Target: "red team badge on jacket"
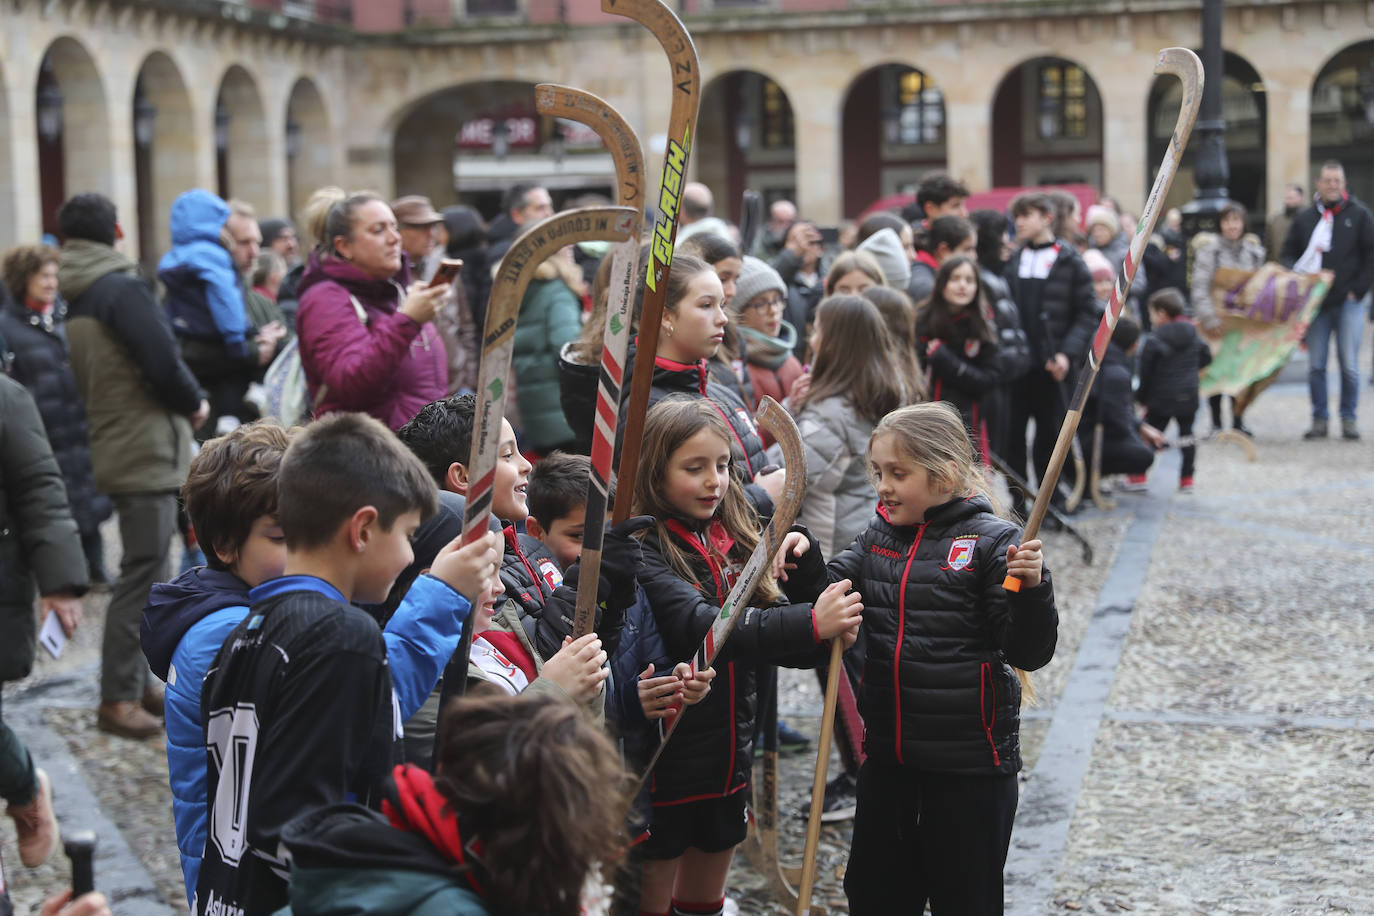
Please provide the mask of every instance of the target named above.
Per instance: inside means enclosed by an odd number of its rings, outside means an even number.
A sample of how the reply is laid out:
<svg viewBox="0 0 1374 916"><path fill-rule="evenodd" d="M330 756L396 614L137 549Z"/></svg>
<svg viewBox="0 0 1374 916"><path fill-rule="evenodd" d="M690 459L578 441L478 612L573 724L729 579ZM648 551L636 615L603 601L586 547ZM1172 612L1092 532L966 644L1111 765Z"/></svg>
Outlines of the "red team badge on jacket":
<svg viewBox="0 0 1374 916"><path fill-rule="evenodd" d="M978 539L977 534L954 539L948 552L946 564L942 569L958 571L971 568L970 564L972 560L975 546Z"/></svg>

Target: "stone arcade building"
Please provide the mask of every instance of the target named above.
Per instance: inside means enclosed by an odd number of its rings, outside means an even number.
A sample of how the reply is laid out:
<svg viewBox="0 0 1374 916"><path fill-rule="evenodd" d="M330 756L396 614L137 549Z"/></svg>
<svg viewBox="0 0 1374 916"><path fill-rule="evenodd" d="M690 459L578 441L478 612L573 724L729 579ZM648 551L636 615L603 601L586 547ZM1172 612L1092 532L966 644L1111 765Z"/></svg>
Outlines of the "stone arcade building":
<svg viewBox="0 0 1374 916"><path fill-rule="evenodd" d="M166 213L175 194L194 185L250 200L263 215L295 213L313 188L328 183L431 196L439 206L462 199L490 211L501 189L519 178L538 178L562 194L610 186L611 160L584 131L536 116L531 88L543 80L576 85L605 97L640 131L655 176L670 104L667 64L654 39L635 24L601 13L596 0L291 0L0 0L0 250L53 229L55 208L71 192L99 189L119 205L132 253L151 264L167 246ZM826 224L855 215L875 199L907 188L924 170L947 168L975 188L1084 180L1138 209L1171 131L1178 104L1177 89L1150 76L1155 52L1166 45L1198 45L1200 4L1186 0L918 0L874 5L854 0L683 0L685 20L698 45L705 89L692 171L716 190L718 208L730 216L745 186L796 199L804 213ZM1325 157L1345 159L1355 193L1374 198L1374 1L1230 0L1225 17L1225 100L1233 195L1260 211L1274 207L1286 182L1304 182ZM1186 161L1173 201L1192 195Z"/></svg>

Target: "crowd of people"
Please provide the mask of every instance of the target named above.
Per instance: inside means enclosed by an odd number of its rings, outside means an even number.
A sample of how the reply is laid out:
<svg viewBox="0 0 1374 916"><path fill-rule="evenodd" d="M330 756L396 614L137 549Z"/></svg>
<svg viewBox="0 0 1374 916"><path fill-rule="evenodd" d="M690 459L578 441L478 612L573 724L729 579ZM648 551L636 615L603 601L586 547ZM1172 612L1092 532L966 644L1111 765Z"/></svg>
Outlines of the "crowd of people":
<svg viewBox="0 0 1374 916"><path fill-rule="evenodd" d="M176 199L155 286L120 252L116 208L101 194L77 194L58 213L62 247L24 246L4 255L0 427L6 649L0 679L22 678L34 663L35 603L70 637L89 587L108 585L96 726L126 739L165 735L186 899L196 914L387 912L719 914L745 819L764 706L776 702L778 666L823 669L836 638L866 725L862 748L838 735L846 770L826 788L825 820L855 819L845 888L853 914L902 912L928 899L936 913L998 913L1017 796L1019 706L1056 647L1057 611L1039 540L1018 543L1016 520L1044 472L1135 225L1108 197L1086 209L1067 192L1027 190L1002 211L966 211L967 187L934 172L902 213L876 212L829 238L780 200L755 239L717 217L706 186L687 183L656 351L626 361L653 380L636 479L618 482L632 518L606 532L597 581L579 582L591 448L609 284L608 245L571 246L540 265L521 305L486 536L461 544L482 327L494 268L523 232L555 211L547 188L517 184L489 226L473 209L322 187L301 213L307 252L291 223L195 189ZM1152 236L1085 416L1083 445L1103 470L1141 484L1172 423L1184 456L1178 487L1194 487L1199 376L1222 325L1210 278L1220 268L1254 269L1267 258L1235 203L1189 268L1177 225ZM1341 435L1356 440L1358 341L1374 275L1374 220L1327 162L1310 206L1296 187L1267 250L1302 272L1331 271L1330 291L1308 331L1314 438L1327 436L1326 353L1333 333L1342 370ZM692 661L796 469L752 416L765 395L784 404L801 432L807 486L798 517L711 669ZM48 778L0 721L0 782L25 866L43 862L57 841ZM686 715L637 799L627 793L672 718ZM595 632L572 638L578 587L596 591ZM122 547L117 575L106 571L100 525L115 513ZM57 896L51 912L99 913L103 900ZM988 468L1011 468L1013 505L1002 505ZM780 722L783 746L804 747L808 739ZM180 538L185 560L173 578L170 545ZM1017 593L992 587L1010 573L1024 582Z"/></svg>

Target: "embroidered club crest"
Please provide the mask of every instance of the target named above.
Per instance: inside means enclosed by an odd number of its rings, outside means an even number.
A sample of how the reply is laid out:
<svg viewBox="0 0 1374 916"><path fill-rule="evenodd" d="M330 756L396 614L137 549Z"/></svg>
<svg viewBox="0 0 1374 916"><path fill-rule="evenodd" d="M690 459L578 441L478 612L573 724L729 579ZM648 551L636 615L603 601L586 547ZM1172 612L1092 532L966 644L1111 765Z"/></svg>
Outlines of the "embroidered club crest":
<svg viewBox="0 0 1374 916"><path fill-rule="evenodd" d="M951 544L944 569L957 571L969 568L973 557L974 549L978 536L958 537Z"/></svg>
<svg viewBox="0 0 1374 916"><path fill-rule="evenodd" d="M546 558L540 558L538 562L539 572L540 576L551 590L556 588L562 583L563 579L562 573L554 561Z"/></svg>

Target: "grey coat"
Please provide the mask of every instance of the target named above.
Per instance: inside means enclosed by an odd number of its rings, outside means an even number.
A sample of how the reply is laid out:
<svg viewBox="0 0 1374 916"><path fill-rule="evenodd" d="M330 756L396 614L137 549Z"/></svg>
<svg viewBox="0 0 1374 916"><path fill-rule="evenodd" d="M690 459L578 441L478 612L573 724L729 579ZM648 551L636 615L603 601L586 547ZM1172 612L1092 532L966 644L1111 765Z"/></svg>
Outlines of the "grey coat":
<svg viewBox="0 0 1374 916"><path fill-rule="evenodd" d="M848 547L874 516L876 495L867 475L866 457L868 442L875 424L860 417L845 398L835 396L807 403L795 417L801 437L807 465L807 487L797 521L806 527L818 540L824 557L831 558Z"/></svg>
<svg viewBox="0 0 1374 916"><path fill-rule="evenodd" d="M1263 247L1249 237L1232 242L1217 234L1212 241L1200 247L1196 252L1192 269L1191 286L1191 304L1194 316L1201 327L1207 331L1220 325L1221 317L1211 298L1212 283L1218 269L1257 270L1265 263L1266 253Z"/></svg>

